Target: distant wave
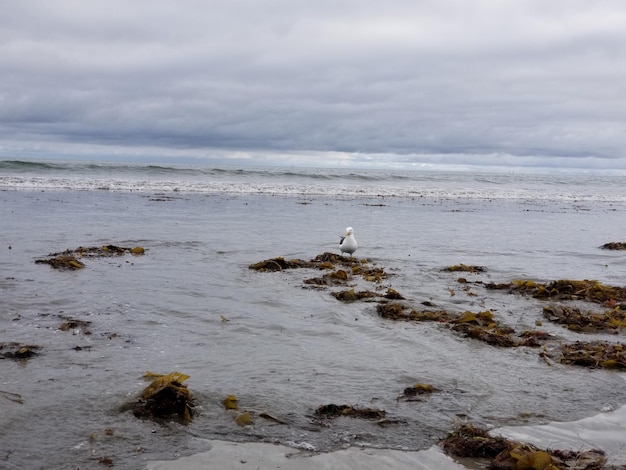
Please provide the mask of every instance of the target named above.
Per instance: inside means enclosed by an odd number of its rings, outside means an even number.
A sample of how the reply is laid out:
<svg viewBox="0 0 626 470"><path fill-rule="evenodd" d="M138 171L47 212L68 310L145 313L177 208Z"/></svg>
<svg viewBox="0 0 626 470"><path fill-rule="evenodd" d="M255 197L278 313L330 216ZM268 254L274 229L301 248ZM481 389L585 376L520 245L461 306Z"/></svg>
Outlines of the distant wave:
<svg viewBox="0 0 626 470"><path fill-rule="evenodd" d="M224 167L193 165L129 164L94 162L40 162L13 160L0 161L0 189L39 190L89 190L168 192L291 195L312 196L430 198L505 199L581 201L603 201L626 202L626 187L623 177L616 176L499 174L495 173L449 172L336 169L281 167L254 168Z"/></svg>

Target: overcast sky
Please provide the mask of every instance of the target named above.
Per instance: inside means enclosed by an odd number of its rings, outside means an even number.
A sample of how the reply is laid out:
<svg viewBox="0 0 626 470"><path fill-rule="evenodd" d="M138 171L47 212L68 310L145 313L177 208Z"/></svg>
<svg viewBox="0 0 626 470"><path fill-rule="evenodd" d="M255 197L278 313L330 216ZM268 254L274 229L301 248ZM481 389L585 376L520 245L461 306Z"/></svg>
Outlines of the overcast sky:
<svg viewBox="0 0 626 470"><path fill-rule="evenodd" d="M0 0L0 158L100 157L232 158L234 162L372 166L486 165L491 166L626 169L626 3L622 0L175 0L38 0Z"/></svg>

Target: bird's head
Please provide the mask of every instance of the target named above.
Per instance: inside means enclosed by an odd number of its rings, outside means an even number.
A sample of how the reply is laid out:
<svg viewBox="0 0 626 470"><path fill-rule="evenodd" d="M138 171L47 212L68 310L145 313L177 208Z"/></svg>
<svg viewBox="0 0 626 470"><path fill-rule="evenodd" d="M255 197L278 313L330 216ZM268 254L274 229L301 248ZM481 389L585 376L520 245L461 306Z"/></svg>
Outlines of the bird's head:
<svg viewBox="0 0 626 470"><path fill-rule="evenodd" d="M346 230L346 234L344 235L348 236L352 234L353 232L353 228L351 227L347 227Z"/></svg>

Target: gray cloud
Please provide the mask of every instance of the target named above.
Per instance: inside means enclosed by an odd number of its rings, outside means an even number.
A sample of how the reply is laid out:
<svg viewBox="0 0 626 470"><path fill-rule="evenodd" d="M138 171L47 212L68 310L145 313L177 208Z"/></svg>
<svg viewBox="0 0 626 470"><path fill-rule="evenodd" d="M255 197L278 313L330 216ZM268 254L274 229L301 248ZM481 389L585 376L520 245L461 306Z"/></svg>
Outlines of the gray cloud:
<svg viewBox="0 0 626 470"><path fill-rule="evenodd" d="M148 153L196 156L248 156L270 162L273 157L309 164L308 158L330 164L426 163L468 165L596 167L626 169L626 8L620 0L488 1L332 1L305 2L281 0L254 1L104 1L82 2L66 0L13 2L1 0L0 27L0 156L11 156L28 148L32 152L94 148L126 149L129 155L142 148Z"/></svg>

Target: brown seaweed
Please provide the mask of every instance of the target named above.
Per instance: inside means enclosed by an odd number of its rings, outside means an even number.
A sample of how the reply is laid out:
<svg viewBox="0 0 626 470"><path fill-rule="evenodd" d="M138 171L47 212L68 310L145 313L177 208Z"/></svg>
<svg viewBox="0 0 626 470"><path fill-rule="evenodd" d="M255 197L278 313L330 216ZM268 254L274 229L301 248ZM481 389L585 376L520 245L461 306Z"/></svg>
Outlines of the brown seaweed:
<svg viewBox="0 0 626 470"><path fill-rule="evenodd" d="M323 418L328 418L345 417L358 418L370 420L378 420L386 417L386 412L383 410L368 408L362 408L349 405L343 405L329 404L327 405L322 405L315 410L315 416Z"/></svg>
<svg viewBox="0 0 626 470"><path fill-rule="evenodd" d="M564 325L570 330L582 332L591 332L610 331L619 332L626 327L626 312L617 307L608 309L604 312L597 312L590 310L585 311L575 307L563 305L551 305L543 308L543 316L552 322Z"/></svg>
<svg viewBox="0 0 626 470"><path fill-rule="evenodd" d="M610 242L601 246L602 249L611 250L626 250L626 242Z"/></svg>
<svg viewBox="0 0 626 470"><path fill-rule="evenodd" d="M557 351L560 355L555 359L560 363L594 368L617 369L622 370L626 369L626 344L603 341L586 342L580 341L572 343L562 344Z"/></svg>
<svg viewBox="0 0 626 470"><path fill-rule="evenodd" d="M35 345L27 345L15 342L0 342L0 358L17 359L28 359L38 354L38 350L42 347Z"/></svg>
<svg viewBox="0 0 626 470"><path fill-rule="evenodd" d="M49 254L47 258L43 258L35 260L35 264L49 264L53 269L64 270L76 270L84 268L85 264L78 258L102 258L117 257L126 254L130 254L136 256L140 256L145 254L145 249L139 246L131 247L122 247L114 245L105 245L94 247L79 247L73 250L69 249L62 252Z"/></svg>
<svg viewBox="0 0 626 470"><path fill-rule="evenodd" d="M512 293L519 293L527 295L540 299L546 299L555 298L559 300L581 300L598 303L626 301L626 288L620 287L603 285L601 282L593 280L558 280L543 284L530 280L514 280L513 282L505 284L499 284L489 283L484 285L486 289L508 290Z"/></svg>
<svg viewBox="0 0 626 470"><path fill-rule="evenodd" d="M64 321L58 327L59 330L64 331L74 331L78 330L86 335L91 335L92 333L90 329L91 322L82 320L78 320L70 317L65 317L61 317Z"/></svg>
<svg viewBox="0 0 626 470"><path fill-rule="evenodd" d="M63 255L54 256L51 258L36 259L35 264L46 264L50 265L53 269L64 270L76 270L84 268L85 264L78 260L75 255L70 254L66 255L62 254Z"/></svg>
<svg viewBox="0 0 626 470"><path fill-rule="evenodd" d="M417 396L429 395L439 390L430 384L417 383L412 386L405 388L402 395L396 399L400 400L404 399L408 401L418 401Z"/></svg>
<svg viewBox="0 0 626 470"><path fill-rule="evenodd" d="M492 436L485 430L466 422L439 443L448 455L461 458L475 458L485 460L485 468L492 470L603 470L607 457L603 451L595 449L584 451L569 451L546 449L541 449L533 445L522 443L499 436Z"/></svg>
<svg viewBox="0 0 626 470"><path fill-rule="evenodd" d="M353 289L338 292L334 292L330 295L332 295L337 299L343 302L352 302L364 299L369 299L379 297L379 295L374 292L368 291L359 291L357 292Z"/></svg>
<svg viewBox="0 0 626 470"><path fill-rule="evenodd" d="M194 401L191 393L183 382L189 378L189 376L175 371L165 375L160 375L149 373L146 374L147 377L157 377L139 395L129 406L133 410L133 414L137 417L142 418L147 418L155 420L176 417L181 423L187 423L192 419L194 407Z"/></svg>
<svg viewBox="0 0 626 470"><path fill-rule="evenodd" d="M447 272L459 272L478 273L486 272L486 268L482 266L472 266L466 265L461 263L461 264L446 267L441 270Z"/></svg>
<svg viewBox="0 0 626 470"><path fill-rule="evenodd" d="M282 271L288 269L293 269L307 267L312 267L313 265L306 261L299 259L286 260L282 257L275 258L262 261L249 265L249 269L251 269L262 272L271 271Z"/></svg>

